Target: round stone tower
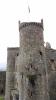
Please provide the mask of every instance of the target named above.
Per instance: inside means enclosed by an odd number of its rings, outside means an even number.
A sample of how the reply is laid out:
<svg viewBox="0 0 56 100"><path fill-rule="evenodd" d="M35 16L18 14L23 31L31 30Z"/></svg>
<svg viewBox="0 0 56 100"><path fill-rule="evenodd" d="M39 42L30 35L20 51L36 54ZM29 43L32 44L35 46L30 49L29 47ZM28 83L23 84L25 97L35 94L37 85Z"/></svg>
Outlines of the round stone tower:
<svg viewBox="0 0 56 100"><path fill-rule="evenodd" d="M47 76L47 70L46 63L45 50L44 46L43 31L43 20L40 20L42 21L38 23L34 22L29 22L19 23L20 39L20 54L18 60L17 66L18 70L17 70L19 74L18 79L19 79L18 83L19 81L19 87L18 85L19 93L19 99L22 100L47 100L49 99L48 90L47 81L48 83Z"/></svg>

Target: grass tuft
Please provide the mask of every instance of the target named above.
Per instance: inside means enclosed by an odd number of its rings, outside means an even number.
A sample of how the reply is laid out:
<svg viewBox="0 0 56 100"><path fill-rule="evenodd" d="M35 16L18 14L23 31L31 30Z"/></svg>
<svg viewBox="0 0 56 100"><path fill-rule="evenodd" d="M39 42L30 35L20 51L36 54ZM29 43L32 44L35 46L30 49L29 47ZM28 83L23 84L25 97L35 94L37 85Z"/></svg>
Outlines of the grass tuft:
<svg viewBox="0 0 56 100"><path fill-rule="evenodd" d="M0 100L4 100L4 97L2 96L0 96Z"/></svg>

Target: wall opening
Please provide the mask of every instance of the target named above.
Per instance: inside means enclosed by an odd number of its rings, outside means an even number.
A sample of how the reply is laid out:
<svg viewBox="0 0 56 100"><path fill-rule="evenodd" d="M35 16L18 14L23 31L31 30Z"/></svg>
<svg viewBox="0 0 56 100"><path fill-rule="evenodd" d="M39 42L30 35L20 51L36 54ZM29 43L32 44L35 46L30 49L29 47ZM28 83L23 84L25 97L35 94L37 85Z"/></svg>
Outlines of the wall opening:
<svg viewBox="0 0 56 100"><path fill-rule="evenodd" d="M17 56L19 56L19 53L17 53Z"/></svg>
<svg viewBox="0 0 56 100"><path fill-rule="evenodd" d="M39 52L42 57L42 52L40 50Z"/></svg>
<svg viewBox="0 0 56 100"><path fill-rule="evenodd" d="M54 59L50 59L50 60L53 64L54 60Z"/></svg>
<svg viewBox="0 0 56 100"><path fill-rule="evenodd" d="M15 94L15 100L19 100L19 94Z"/></svg>
<svg viewBox="0 0 56 100"><path fill-rule="evenodd" d="M32 86L33 88L35 85L35 83L36 75L29 75L27 76L29 81L29 82Z"/></svg>
<svg viewBox="0 0 56 100"><path fill-rule="evenodd" d="M32 64L30 64L30 65L32 69Z"/></svg>
<svg viewBox="0 0 56 100"><path fill-rule="evenodd" d="M32 86L35 86L35 82L34 79L30 78L32 79L29 79L29 83L30 82Z"/></svg>
<svg viewBox="0 0 56 100"><path fill-rule="evenodd" d="M13 96L11 94L10 96L10 100L13 100Z"/></svg>
<svg viewBox="0 0 56 100"><path fill-rule="evenodd" d="M0 91L0 94L3 95L4 93L3 87Z"/></svg>

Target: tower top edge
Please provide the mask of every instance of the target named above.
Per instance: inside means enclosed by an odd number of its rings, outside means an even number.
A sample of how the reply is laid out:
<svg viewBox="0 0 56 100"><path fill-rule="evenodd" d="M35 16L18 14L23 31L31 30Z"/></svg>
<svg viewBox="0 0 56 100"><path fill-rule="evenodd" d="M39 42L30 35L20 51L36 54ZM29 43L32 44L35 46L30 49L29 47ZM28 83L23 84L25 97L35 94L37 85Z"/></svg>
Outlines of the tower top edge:
<svg viewBox="0 0 56 100"><path fill-rule="evenodd" d="M26 27L29 26L35 26L43 29L43 23L41 22L21 22L23 23L19 23L19 30L21 30L21 29Z"/></svg>
<svg viewBox="0 0 56 100"><path fill-rule="evenodd" d="M7 50L18 50L20 48L18 47L8 47Z"/></svg>

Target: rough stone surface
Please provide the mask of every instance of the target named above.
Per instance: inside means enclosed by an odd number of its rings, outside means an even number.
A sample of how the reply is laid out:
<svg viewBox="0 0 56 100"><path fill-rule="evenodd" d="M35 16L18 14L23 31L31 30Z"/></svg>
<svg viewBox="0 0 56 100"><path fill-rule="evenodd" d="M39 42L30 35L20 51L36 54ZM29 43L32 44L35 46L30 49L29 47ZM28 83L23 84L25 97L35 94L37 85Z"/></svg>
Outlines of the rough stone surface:
<svg viewBox="0 0 56 100"><path fill-rule="evenodd" d="M10 100L11 91L14 89L14 85L15 75L15 61L16 57L19 52L19 48L8 48L7 51L7 65L6 78L6 87L5 96L5 100Z"/></svg>
<svg viewBox="0 0 56 100"><path fill-rule="evenodd" d="M15 100L13 99L17 100L19 99L20 100L56 100L56 91L55 93L56 89L56 50L54 50L50 48L45 48L44 46L43 29L43 21L42 21L38 23L34 22L29 22L19 23L20 39L20 50L19 52L19 48L8 48L7 53L8 51L7 58L7 64L6 81L6 87L5 100ZM17 98L18 96L18 99Z"/></svg>
<svg viewBox="0 0 56 100"><path fill-rule="evenodd" d="M47 47L45 51L46 51L46 59L48 72L48 80L49 90L50 100L56 100L56 50L51 49L47 49Z"/></svg>
<svg viewBox="0 0 56 100"><path fill-rule="evenodd" d="M0 95L5 95L5 88L6 76L6 71L0 71Z"/></svg>

